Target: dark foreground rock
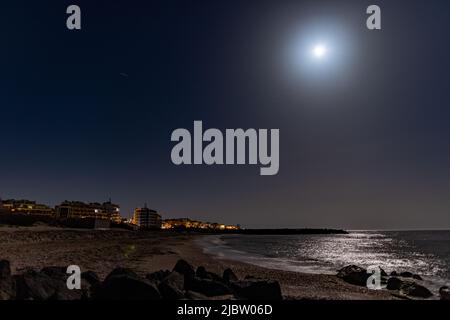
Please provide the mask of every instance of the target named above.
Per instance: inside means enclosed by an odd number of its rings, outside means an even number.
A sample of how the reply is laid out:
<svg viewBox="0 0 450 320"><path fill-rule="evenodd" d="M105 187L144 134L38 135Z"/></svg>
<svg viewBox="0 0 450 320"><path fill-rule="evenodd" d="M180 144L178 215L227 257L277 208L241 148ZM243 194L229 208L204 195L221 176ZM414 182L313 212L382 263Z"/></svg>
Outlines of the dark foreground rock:
<svg viewBox="0 0 450 320"><path fill-rule="evenodd" d="M232 287L236 293L239 298L255 300L281 300L283 299L280 286L277 281L270 281L254 279L255 280L248 279L244 280L231 282Z"/></svg>
<svg viewBox="0 0 450 320"><path fill-rule="evenodd" d="M52 275L53 277L49 276L47 273L34 271L35 270L28 270L23 274L15 276L16 284L16 300L80 300L82 297L82 290L68 290L66 283L66 279L61 276L62 275L55 271Z"/></svg>
<svg viewBox="0 0 450 320"><path fill-rule="evenodd" d="M416 298L422 298L426 299L431 297L434 295L427 288L413 281L413 280L423 280L419 275L408 272L403 272L399 273L395 271L391 272L390 277L388 277L386 272L380 267L382 279L381 283L386 285L386 289L399 291L400 295ZM370 276L365 269L354 265L350 265L339 270L337 276L350 284L367 287L367 280Z"/></svg>
<svg viewBox="0 0 450 320"><path fill-rule="evenodd" d="M16 286L15 281L11 274L10 264L9 261L3 260L1 261L0 262L0 300L10 300L15 299L16 293Z"/></svg>
<svg viewBox="0 0 450 320"><path fill-rule="evenodd" d="M197 277L195 277L186 282L186 289L192 291L197 292L209 297L220 296L230 294L234 293L227 285L222 282L217 281L210 279L204 279Z"/></svg>
<svg viewBox="0 0 450 320"><path fill-rule="evenodd" d="M212 280L218 282L226 283L226 280L222 277L217 274L207 271L204 266L199 266L201 267L198 267L195 273L195 276L199 278L204 279Z"/></svg>
<svg viewBox="0 0 450 320"><path fill-rule="evenodd" d="M416 283L410 280L402 280L396 277L392 277L388 279L387 288L389 290L399 290L403 294L411 297L426 298L433 296L433 295L428 289L423 286Z"/></svg>
<svg viewBox="0 0 450 320"><path fill-rule="evenodd" d="M90 286L95 286L100 284L100 279L96 273L92 271L86 271L81 274L82 279L86 281Z"/></svg>
<svg viewBox="0 0 450 320"><path fill-rule="evenodd" d="M400 272L400 273L396 271L392 271L390 274L391 277L411 278L415 279L416 280L423 280L421 276L417 274L415 274L411 272L406 271Z"/></svg>
<svg viewBox="0 0 450 320"><path fill-rule="evenodd" d="M217 299L247 299L270 300L282 300L282 296L279 282L251 277L240 281L231 269L226 269L222 276L209 271L200 266L195 272L192 265L184 260L179 260L172 271L163 270L147 274L145 278L126 268L117 268L112 270L102 282L95 272L89 271L81 273L81 289L70 290L67 286L68 275L66 267L56 266L46 267L39 271L30 269L20 274L12 276L9 261L0 261L0 299L5 300L108 300L156 300L165 299L169 300L184 299L200 300Z"/></svg>
<svg viewBox="0 0 450 320"><path fill-rule="evenodd" d="M193 278L195 275L194 267L184 260L180 258L174 267L173 271L175 271L183 275L187 278Z"/></svg>
<svg viewBox="0 0 450 320"><path fill-rule="evenodd" d="M173 300L183 299L185 295L184 291L185 283L185 279L183 275L175 271L166 276L163 280L159 283L158 288L161 294L164 299Z"/></svg>
<svg viewBox="0 0 450 320"><path fill-rule="evenodd" d="M223 273L223 279L227 282L236 281L240 280L238 278L230 268L227 268Z"/></svg>
<svg viewBox="0 0 450 320"><path fill-rule="evenodd" d="M396 277L392 277L388 279L387 285L387 289L390 290L400 290L401 286L402 286L403 282L402 280Z"/></svg>
<svg viewBox="0 0 450 320"><path fill-rule="evenodd" d="M160 293L156 286L148 280L140 277L130 270L120 268L114 270L108 275L103 283L96 288L93 297L94 299L105 300L158 300L162 298Z"/></svg>
<svg viewBox="0 0 450 320"><path fill-rule="evenodd" d="M158 284L171 273L169 270L160 270L146 275L146 279L156 284Z"/></svg>
<svg viewBox="0 0 450 320"><path fill-rule="evenodd" d="M408 296L422 298L429 298L433 296L433 294L426 288L425 287L414 282L404 282L400 288L400 292Z"/></svg>
<svg viewBox="0 0 450 320"><path fill-rule="evenodd" d="M361 286L367 286L367 279L368 279L370 275L368 274L366 269L354 265L350 265L343 268L339 270L337 276L342 279L346 282L354 285Z"/></svg>
<svg viewBox="0 0 450 320"><path fill-rule="evenodd" d="M446 286L442 286L444 287L441 287L439 291L441 301L442 300L450 300L450 288Z"/></svg>

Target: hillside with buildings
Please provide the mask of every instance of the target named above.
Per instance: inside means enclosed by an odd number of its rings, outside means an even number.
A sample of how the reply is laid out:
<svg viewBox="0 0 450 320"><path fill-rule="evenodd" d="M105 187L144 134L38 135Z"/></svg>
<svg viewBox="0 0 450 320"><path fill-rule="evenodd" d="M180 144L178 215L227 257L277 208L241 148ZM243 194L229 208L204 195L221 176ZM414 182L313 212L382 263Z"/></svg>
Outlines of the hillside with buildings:
<svg viewBox="0 0 450 320"><path fill-rule="evenodd" d="M10 199L4 200L0 199L0 224L7 224L30 225L36 222L54 223L71 227L102 228L107 228L121 226L136 230L140 229L144 230L151 229L180 230L223 231L240 230L239 226L230 225L192 220L188 218L174 219L169 219L163 220L161 215L155 210L148 208L146 204L142 207L136 208L131 219L122 218L120 210L120 206L109 201L101 203L97 202L89 203L78 201L64 201L54 207L38 203L35 201Z"/></svg>

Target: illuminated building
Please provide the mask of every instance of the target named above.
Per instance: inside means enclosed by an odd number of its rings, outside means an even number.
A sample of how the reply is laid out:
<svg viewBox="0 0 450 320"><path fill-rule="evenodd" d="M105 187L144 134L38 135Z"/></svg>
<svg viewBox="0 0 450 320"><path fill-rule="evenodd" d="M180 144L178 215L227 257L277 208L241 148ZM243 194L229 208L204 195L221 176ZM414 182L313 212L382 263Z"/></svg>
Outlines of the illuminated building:
<svg viewBox="0 0 450 320"><path fill-rule="evenodd" d="M110 199L108 202L103 203L103 210L110 215L111 222L112 221L116 223L120 223L122 222L122 218L120 214L120 206L112 203Z"/></svg>
<svg viewBox="0 0 450 320"><path fill-rule="evenodd" d="M43 204L39 204L34 201L26 200L20 200L10 199L8 200L0 200L0 211L12 213L27 214L31 215L52 216L54 215L54 210L48 206Z"/></svg>
<svg viewBox="0 0 450 320"><path fill-rule="evenodd" d="M136 208L134 212L133 220L133 224L134 224L140 227L138 228L147 229L160 229L162 225L162 220L160 215L154 210L150 209L145 205L144 208Z"/></svg>
<svg viewBox="0 0 450 320"><path fill-rule="evenodd" d="M76 218L80 219L89 218L107 220L116 221L120 221L120 206L113 204L109 201L102 204L98 203L89 203L89 204L77 201L65 201L56 207L56 217L61 219L68 218Z"/></svg>
<svg viewBox="0 0 450 320"><path fill-rule="evenodd" d="M204 222L193 220L186 218L182 218L178 219L167 219L163 221L162 228L165 229L174 229L178 228L195 229L200 229L221 230L238 230L240 229L239 225L228 225L216 223Z"/></svg>

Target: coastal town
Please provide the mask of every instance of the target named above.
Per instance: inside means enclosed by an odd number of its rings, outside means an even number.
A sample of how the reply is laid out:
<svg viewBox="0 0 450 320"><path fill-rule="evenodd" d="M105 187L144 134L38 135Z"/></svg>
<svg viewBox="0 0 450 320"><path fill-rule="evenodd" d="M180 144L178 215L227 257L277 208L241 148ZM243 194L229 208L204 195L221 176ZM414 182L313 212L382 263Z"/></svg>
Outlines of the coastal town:
<svg viewBox="0 0 450 320"><path fill-rule="evenodd" d="M193 230L216 231L237 230L241 229L239 225L227 225L222 223L197 221L187 218L165 219L155 210L148 208L147 203L142 207L135 208L131 218L122 217L120 209L120 205L114 203L110 200L106 202L99 202L87 203L79 201L64 201L54 207L29 200L23 200L10 199L2 200L0 197L0 224L5 223L20 224L21 221L28 222L40 222L49 223L56 222L69 227L77 227L97 229L105 229L113 227L124 227L135 230L156 230L160 229L169 230L191 229Z"/></svg>

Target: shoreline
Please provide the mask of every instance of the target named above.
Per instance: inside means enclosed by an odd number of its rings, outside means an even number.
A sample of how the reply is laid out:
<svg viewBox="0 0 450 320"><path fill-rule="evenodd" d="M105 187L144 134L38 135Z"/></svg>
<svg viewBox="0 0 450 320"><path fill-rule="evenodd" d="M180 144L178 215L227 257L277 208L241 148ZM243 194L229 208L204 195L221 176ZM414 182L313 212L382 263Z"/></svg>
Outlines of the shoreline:
<svg viewBox="0 0 450 320"><path fill-rule="evenodd" d="M171 270L179 259L184 259L196 268L202 266L208 270L221 275L225 269L230 268L241 280L248 276L279 281L284 299L339 300L384 300L401 299L396 293L385 290L376 291L346 283L335 275L319 274L312 274L270 269L242 262L220 258L204 252L196 240L207 235L199 234L179 234L159 232L136 232L120 230L90 230L47 228L46 227L9 228L0 227L0 260L4 259L11 262L12 273L19 273L28 269L40 270L44 267L57 266L79 265L83 272L89 270L96 272L101 279L105 278L111 270L117 267L129 268L141 276L161 270Z"/></svg>
<svg viewBox="0 0 450 320"><path fill-rule="evenodd" d="M231 268L238 277L243 279L247 276L254 276L278 281L281 287L283 296L289 300L300 300L304 299L313 300L396 300L401 298L385 290L379 291L375 291L349 284L332 274L316 274L265 268L244 262L222 258L203 252L203 248L193 239L185 244L181 256L195 266L202 265L207 269L219 274L223 273L226 268Z"/></svg>

